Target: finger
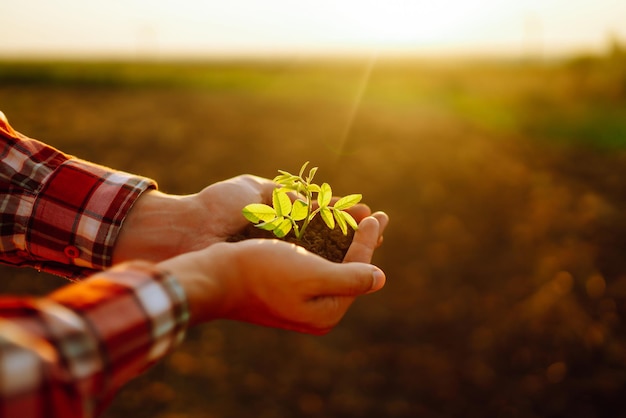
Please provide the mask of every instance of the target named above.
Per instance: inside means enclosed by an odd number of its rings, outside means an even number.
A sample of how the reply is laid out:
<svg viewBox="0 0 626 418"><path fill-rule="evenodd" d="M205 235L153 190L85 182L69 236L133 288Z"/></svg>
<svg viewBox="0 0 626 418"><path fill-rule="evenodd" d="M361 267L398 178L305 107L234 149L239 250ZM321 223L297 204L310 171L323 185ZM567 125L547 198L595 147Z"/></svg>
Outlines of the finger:
<svg viewBox="0 0 626 418"><path fill-rule="evenodd" d="M379 223L379 229L378 238L376 246L376 248L380 246L383 242L383 235L386 228L389 222L389 217L386 213L379 211L374 213L371 216L377 219Z"/></svg>
<svg viewBox="0 0 626 418"><path fill-rule="evenodd" d="M381 236L389 222L389 217L386 213L381 211L374 212L371 216L375 218L379 221L380 232Z"/></svg>
<svg viewBox="0 0 626 418"><path fill-rule="evenodd" d="M292 203L299 199L306 202L306 197L303 195L294 191L290 191L292 192L288 192L287 194L292 202Z"/></svg>
<svg viewBox="0 0 626 418"><path fill-rule="evenodd" d="M271 180L262 177L251 175L242 175L236 178L235 177L235 182L243 182L248 186L251 193L258 193L260 197L261 203L267 203L271 202L272 192L277 186L277 184Z"/></svg>
<svg viewBox="0 0 626 418"><path fill-rule="evenodd" d="M373 292L378 290L384 286L386 280L384 272L377 267L366 263L353 262L340 264L336 263L329 263L330 268L324 276L317 296L313 297L312 300L327 298L331 300L341 301L345 297L353 297Z"/></svg>
<svg viewBox="0 0 626 418"><path fill-rule="evenodd" d="M374 217L367 217L362 220L353 238L353 240L343 260L344 263L355 262L369 263L372 259L373 253L376 247L380 237L379 232L380 228L378 219Z"/></svg>
<svg viewBox="0 0 626 418"><path fill-rule="evenodd" d="M355 219L358 223L362 221L365 218L371 215L372 214L371 210L369 206L363 203L360 203L348 209L347 208L347 212L351 214Z"/></svg>
<svg viewBox="0 0 626 418"><path fill-rule="evenodd" d="M310 329L306 332L318 335L322 335L326 334L334 328L340 321L356 298L355 296L324 296L313 299L309 303L309 309L312 319Z"/></svg>

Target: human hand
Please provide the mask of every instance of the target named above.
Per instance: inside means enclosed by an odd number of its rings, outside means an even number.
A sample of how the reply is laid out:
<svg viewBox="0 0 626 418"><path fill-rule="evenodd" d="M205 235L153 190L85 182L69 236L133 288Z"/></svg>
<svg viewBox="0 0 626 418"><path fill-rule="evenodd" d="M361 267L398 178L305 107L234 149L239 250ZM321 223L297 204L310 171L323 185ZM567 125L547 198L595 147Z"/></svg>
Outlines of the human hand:
<svg viewBox="0 0 626 418"><path fill-rule="evenodd" d="M241 213L242 208L251 203L262 203L271 204L273 191L278 185L271 180L253 175L241 175L211 185L194 195L187 196L184 200L189 212L196 213L192 218L204 220L194 227L199 233L192 237L193 241L188 241L189 250L201 249L213 243L225 241L230 237L238 233L250 223ZM359 204L348 210L358 223L372 212L366 204ZM332 198L335 202L338 197Z"/></svg>
<svg viewBox="0 0 626 418"><path fill-rule="evenodd" d="M219 318L237 320L262 325L319 335L327 333L338 323L357 296L379 290L385 284L385 277L382 271L369 263L374 250L379 244L388 219L386 214L378 212L361 220L350 248L343 263L334 263L306 251L296 245L273 239L258 239L242 241L237 243L218 243L202 250L189 253L159 263L159 267L168 270L178 277L188 297L193 324Z"/></svg>
<svg viewBox="0 0 626 418"><path fill-rule="evenodd" d="M200 250L210 245L223 241L239 232L249 223L242 215L241 209L249 203L271 203L272 190L278 185L269 179L250 175L242 175L210 185L196 194L184 196L169 195L156 191L148 191L138 199L124 222L123 226L114 248L113 264L133 259L142 259L158 262L187 252ZM370 208L364 204L358 204L348 210L357 222L372 214Z"/></svg>
<svg viewBox="0 0 626 418"><path fill-rule="evenodd" d="M241 175L209 186L198 193L184 196L172 195L153 190L144 193L136 202L125 220L115 245L113 255L113 264L134 259L142 259L158 262L191 251L199 250L217 242L225 241L227 237L242 229L246 221L240 211L247 203L264 202L271 198L272 190L277 186L272 180L250 175Z"/></svg>

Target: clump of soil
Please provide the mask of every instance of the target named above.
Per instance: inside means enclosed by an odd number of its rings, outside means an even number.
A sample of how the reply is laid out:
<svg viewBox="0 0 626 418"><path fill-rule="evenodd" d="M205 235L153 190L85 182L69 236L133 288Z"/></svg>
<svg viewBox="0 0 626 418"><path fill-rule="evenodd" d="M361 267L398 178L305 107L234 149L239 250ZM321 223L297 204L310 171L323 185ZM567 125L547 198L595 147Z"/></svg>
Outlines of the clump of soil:
<svg viewBox="0 0 626 418"><path fill-rule="evenodd" d="M315 217L307 227L304 235L301 240L297 240L292 230L286 237L285 236L282 240L299 245L309 251L334 262L342 262L352 241L355 231L348 227L348 234L344 235L339 227L335 226L333 230L329 229L320 217ZM235 242L247 239L258 238L267 238L274 239L276 238L271 231L266 231L249 224L242 232L227 239L230 242Z"/></svg>

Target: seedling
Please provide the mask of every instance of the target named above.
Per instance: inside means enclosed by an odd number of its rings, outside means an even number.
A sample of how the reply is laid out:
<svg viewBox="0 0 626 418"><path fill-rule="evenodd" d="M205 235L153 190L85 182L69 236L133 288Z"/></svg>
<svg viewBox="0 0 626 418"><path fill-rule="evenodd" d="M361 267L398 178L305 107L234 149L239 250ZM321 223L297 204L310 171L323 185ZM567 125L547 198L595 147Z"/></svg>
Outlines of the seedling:
<svg viewBox="0 0 626 418"><path fill-rule="evenodd" d="M321 186L313 183L313 179L319 167L314 167L309 170L308 176L304 177L304 173L309 163L308 160L301 168L298 175L294 175L286 171L278 170L280 174L272 180L282 186L274 189L272 196L272 206L258 203L250 204L243 208L243 215L258 228L270 231L278 238L284 238L292 229L297 240L301 240L307 227L314 217L319 214L328 228L334 229L337 224L345 236L348 232L348 227L358 230L357 222L346 210L357 204L362 198L362 194L353 194L342 197L331 206L332 192L331 186L327 183L322 183ZM293 202L289 195L291 191L297 196Z"/></svg>

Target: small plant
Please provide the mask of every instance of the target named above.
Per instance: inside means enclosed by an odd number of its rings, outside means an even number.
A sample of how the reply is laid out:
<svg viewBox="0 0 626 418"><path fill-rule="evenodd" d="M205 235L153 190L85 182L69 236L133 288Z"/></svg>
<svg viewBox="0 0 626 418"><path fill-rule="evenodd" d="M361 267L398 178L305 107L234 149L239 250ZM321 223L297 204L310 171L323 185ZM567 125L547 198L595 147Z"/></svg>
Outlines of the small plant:
<svg viewBox="0 0 626 418"><path fill-rule="evenodd" d="M346 210L357 204L362 198L362 194L353 194L340 198L331 207L332 189L328 183L324 183L320 186L312 182L318 167L311 168L307 176L303 177L309 162L307 161L301 168L299 174L295 175L282 170L277 170L280 174L272 180L282 186L274 189L272 197L272 206L258 203L246 205L242 211L244 216L257 227L265 230L272 231L277 238L284 238L292 229L297 240L301 240L308 225L318 213L330 229L334 229L337 224L345 236L348 231L348 226L355 230L358 228L355 220ZM293 203L288 193L295 192L296 198Z"/></svg>

